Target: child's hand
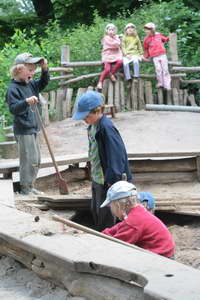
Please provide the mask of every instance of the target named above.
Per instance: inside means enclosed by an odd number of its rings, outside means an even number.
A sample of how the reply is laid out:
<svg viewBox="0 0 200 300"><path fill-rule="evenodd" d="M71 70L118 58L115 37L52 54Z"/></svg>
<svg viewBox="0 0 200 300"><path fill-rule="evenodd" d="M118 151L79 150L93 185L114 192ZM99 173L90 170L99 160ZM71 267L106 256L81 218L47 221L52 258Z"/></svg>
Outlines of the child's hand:
<svg viewBox="0 0 200 300"><path fill-rule="evenodd" d="M40 61L40 65L42 69L43 70L47 70L48 66L48 63L46 59L44 58Z"/></svg>
<svg viewBox="0 0 200 300"><path fill-rule="evenodd" d="M142 61L148 62L152 61L150 59L146 58L143 56L141 57Z"/></svg>
<svg viewBox="0 0 200 300"><path fill-rule="evenodd" d="M32 96L28 98L26 98L26 102L28 102L30 104L34 104L38 103L38 98L36 96Z"/></svg>

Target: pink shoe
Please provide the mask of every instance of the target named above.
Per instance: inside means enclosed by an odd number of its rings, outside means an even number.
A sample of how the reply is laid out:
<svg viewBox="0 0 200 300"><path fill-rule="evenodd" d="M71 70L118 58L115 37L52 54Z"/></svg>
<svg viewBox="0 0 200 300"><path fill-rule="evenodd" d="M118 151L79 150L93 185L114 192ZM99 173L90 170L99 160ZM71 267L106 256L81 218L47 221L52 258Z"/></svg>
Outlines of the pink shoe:
<svg viewBox="0 0 200 300"><path fill-rule="evenodd" d="M116 82L116 78L112 73L110 76L111 81Z"/></svg>
<svg viewBox="0 0 200 300"><path fill-rule="evenodd" d="M103 87L103 83L101 82L99 82L97 86L98 87L96 88L101 90Z"/></svg>

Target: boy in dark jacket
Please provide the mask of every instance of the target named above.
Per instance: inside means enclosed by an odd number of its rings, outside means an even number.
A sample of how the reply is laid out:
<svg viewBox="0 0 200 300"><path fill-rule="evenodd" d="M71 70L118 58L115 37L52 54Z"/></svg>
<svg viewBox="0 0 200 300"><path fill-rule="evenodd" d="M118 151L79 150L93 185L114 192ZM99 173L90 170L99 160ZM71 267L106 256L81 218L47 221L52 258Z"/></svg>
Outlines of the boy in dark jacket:
<svg viewBox="0 0 200 300"><path fill-rule="evenodd" d="M36 179L41 159L38 132L39 134L39 129L35 113L33 106L38 104L39 100L39 93L45 88L48 83L49 79L48 67L46 59L42 57L34 57L29 53L22 53L17 56L11 69L12 79L7 91L6 100L9 106L9 110L14 116L14 134L18 143L20 167L20 194L27 195L31 193L36 194L42 193L34 188L34 184ZM33 76L36 68L36 64L40 64L41 68L41 77L37 80L33 80Z"/></svg>
<svg viewBox="0 0 200 300"><path fill-rule="evenodd" d="M112 184L122 179L122 174L126 173L127 180L131 182L132 178L129 168L127 155L124 143L118 131L111 121L102 113L103 98L101 93L90 91L81 95L77 105L77 109L72 118L76 120L84 120L89 125L88 129L89 149L89 158L91 165L92 189L92 196L91 209L95 225L97 230L101 230L114 224L114 219L108 208L100 209L101 205L105 199L107 190Z"/></svg>

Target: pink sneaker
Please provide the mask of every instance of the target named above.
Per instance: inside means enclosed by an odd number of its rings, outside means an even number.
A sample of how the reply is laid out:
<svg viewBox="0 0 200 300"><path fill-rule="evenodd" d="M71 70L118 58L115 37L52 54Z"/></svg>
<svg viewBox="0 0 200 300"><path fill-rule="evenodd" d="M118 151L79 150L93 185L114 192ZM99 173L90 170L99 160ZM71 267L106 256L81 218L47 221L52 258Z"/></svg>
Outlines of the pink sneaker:
<svg viewBox="0 0 200 300"><path fill-rule="evenodd" d="M101 82L99 82L97 86L97 89L102 89L103 87L103 83Z"/></svg>

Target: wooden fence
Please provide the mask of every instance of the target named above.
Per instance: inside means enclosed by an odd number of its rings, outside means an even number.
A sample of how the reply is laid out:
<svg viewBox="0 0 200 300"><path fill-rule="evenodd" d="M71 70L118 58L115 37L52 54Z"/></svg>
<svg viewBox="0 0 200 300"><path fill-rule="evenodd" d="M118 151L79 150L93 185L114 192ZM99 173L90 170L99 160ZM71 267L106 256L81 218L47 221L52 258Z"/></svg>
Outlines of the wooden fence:
<svg viewBox="0 0 200 300"><path fill-rule="evenodd" d="M117 80L114 84L109 78L105 80L102 92L105 97L105 104L109 107L114 106L117 111L130 110L136 111L145 109L145 104L157 104L180 105L196 105L194 95L189 95L187 89L180 89L180 85L181 81L190 83L189 81L185 80L186 72L199 72L200 67L188 68L181 66L181 62L178 61L177 44L177 37L175 33L170 34L169 53L170 54L169 67L172 80L172 91L167 91L161 88L154 90L152 81L156 78L155 74L141 74L139 81L132 80L131 84L127 84L122 73L118 73ZM89 90L94 90L97 88L92 86L82 87L75 89L71 88L71 84L79 82L83 80L98 77L100 73L85 74L74 78L73 72L74 68L89 67L99 66L102 65L102 61L84 62L70 62L70 50L69 46L61 46L61 67L54 68L50 68L50 72L59 72L59 76L49 78L52 80L59 80L59 89L42 95L43 103L43 118L46 126L51 121L60 121L71 116L73 113L78 99L81 94Z"/></svg>

